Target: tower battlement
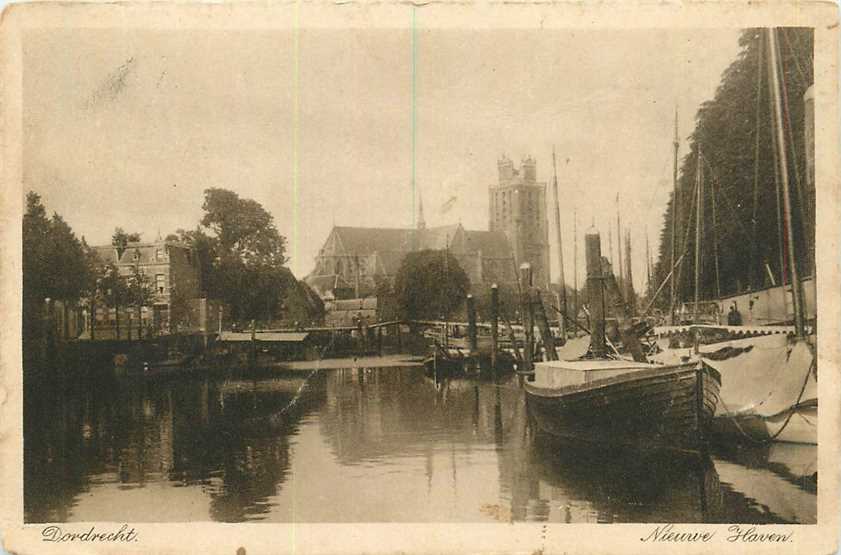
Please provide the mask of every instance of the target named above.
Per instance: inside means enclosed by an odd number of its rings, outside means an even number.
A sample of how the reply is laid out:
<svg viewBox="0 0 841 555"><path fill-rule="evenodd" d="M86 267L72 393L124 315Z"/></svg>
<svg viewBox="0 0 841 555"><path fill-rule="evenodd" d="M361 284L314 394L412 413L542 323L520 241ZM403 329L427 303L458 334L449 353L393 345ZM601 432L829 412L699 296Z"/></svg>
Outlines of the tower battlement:
<svg viewBox="0 0 841 555"><path fill-rule="evenodd" d="M498 183L489 185L489 230L504 232L512 246L515 259L518 266L523 262L529 262L533 268L536 285L545 286L549 283L548 226L546 203L546 183L537 181L537 161L529 155L521 160L520 168L516 168L510 158L503 154L497 161L499 176Z"/></svg>

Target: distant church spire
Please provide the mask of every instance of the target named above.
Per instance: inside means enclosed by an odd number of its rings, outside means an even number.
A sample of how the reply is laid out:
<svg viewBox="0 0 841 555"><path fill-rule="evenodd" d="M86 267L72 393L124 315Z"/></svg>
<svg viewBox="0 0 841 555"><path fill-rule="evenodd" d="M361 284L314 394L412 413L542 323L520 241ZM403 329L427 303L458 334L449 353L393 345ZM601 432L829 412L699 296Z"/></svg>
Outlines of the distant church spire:
<svg viewBox="0 0 841 555"><path fill-rule="evenodd" d="M421 230L425 229L426 225L425 222L423 209L422 196L419 191L418 196L418 210L417 229Z"/></svg>

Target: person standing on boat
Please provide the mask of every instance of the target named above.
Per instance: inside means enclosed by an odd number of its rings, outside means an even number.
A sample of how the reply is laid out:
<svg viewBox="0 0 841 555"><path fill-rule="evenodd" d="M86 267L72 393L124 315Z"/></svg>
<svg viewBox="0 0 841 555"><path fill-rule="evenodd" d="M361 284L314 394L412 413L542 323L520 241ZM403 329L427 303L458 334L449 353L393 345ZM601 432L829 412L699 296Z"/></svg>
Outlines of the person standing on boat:
<svg viewBox="0 0 841 555"><path fill-rule="evenodd" d="M742 317L739 311L735 302L731 305L730 311L728 315L728 325L733 326L738 326L742 325Z"/></svg>

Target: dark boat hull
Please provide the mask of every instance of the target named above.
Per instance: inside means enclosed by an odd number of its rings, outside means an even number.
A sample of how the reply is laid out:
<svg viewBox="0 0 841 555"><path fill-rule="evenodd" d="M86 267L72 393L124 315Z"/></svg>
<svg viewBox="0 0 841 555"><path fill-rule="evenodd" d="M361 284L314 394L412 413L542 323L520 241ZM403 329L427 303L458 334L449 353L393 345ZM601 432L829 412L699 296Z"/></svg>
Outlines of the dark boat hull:
<svg viewBox="0 0 841 555"><path fill-rule="evenodd" d="M453 358L435 357L429 356L424 361L425 374L428 377L440 379L464 375L465 371L465 366L468 360L464 358Z"/></svg>
<svg viewBox="0 0 841 555"><path fill-rule="evenodd" d="M592 382L584 385L560 388L540 388L526 382L525 387L530 418L539 431L558 437L596 443L616 444L644 448L661 448L683 450L696 450L703 444L707 427L715 412L720 378L713 369L695 365L682 365L671 367L660 367Z"/></svg>

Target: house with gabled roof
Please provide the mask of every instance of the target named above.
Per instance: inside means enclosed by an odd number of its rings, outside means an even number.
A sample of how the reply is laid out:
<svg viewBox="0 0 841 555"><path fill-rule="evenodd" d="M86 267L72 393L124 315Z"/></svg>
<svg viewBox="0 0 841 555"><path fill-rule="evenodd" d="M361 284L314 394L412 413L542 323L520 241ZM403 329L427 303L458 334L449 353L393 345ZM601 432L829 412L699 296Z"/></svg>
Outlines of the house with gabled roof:
<svg viewBox="0 0 841 555"><path fill-rule="evenodd" d="M146 275L153 290L152 302L141 310L141 321L137 322L135 312L127 307L120 307L121 336L128 337L132 334L137 337L141 330L153 329L157 333L172 331L174 320L182 320L191 309L190 303L201 296L199 261L193 248L180 242L159 239L151 242L130 242L121 248L111 245L91 247L101 263L114 265L121 276L128 277L136 270ZM117 317L116 308L100 305L96 309L94 317L96 336L101 339L110 338ZM185 313L176 318L172 308L177 296L183 307L175 307Z"/></svg>

